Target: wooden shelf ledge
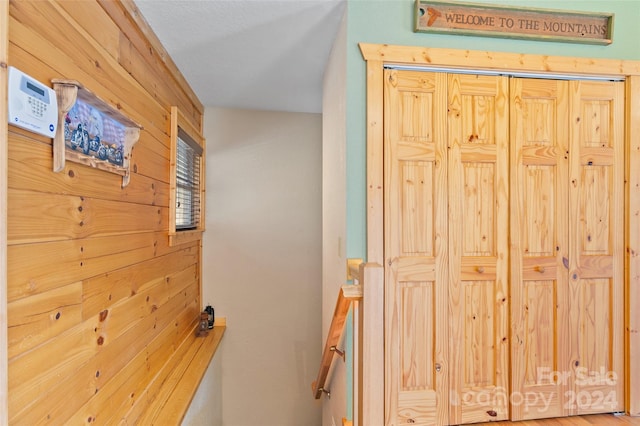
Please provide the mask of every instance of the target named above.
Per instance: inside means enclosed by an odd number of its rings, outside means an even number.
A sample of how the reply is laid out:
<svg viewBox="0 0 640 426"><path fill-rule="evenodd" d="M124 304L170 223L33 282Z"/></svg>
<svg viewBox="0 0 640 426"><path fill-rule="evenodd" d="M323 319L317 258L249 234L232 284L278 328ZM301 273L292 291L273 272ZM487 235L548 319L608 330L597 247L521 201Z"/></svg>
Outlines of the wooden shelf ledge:
<svg viewBox="0 0 640 426"><path fill-rule="evenodd" d="M214 328L210 330L207 337L196 337L194 332L184 340L170 361L165 364L158 376L162 378L158 391L136 423L152 425L177 424L181 423L205 374L226 330L226 318L216 318Z"/></svg>

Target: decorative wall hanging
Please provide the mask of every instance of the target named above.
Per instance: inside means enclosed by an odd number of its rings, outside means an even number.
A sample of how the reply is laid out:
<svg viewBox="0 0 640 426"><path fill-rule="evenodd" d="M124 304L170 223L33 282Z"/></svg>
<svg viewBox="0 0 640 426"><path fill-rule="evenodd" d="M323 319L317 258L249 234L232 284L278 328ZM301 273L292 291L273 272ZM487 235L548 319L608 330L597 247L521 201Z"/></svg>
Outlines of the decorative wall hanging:
<svg viewBox="0 0 640 426"><path fill-rule="evenodd" d="M613 13L584 12L498 6L481 4L439 1L415 0L415 31L453 34L553 41L593 44L608 44L612 43L613 27Z"/></svg>
<svg viewBox="0 0 640 426"><path fill-rule="evenodd" d="M123 188L129 183L130 178L129 163L133 146L138 140L142 127L99 98L76 81L55 79L51 81L56 92L58 104L58 125L53 144L53 172L60 172L65 168L65 160L73 161L123 176Z"/></svg>

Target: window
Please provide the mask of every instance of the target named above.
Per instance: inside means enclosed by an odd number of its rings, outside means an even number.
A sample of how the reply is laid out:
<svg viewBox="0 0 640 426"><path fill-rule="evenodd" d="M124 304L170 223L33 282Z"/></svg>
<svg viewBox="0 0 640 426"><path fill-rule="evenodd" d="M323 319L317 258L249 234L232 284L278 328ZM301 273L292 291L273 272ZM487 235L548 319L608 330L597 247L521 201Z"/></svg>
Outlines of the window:
<svg viewBox="0 0 640 426"><path fill-rule="evenodd" d="M178 134L176 169L176 230L197 229L200 219L200 167L202 152L202 148L198 145L180 128Z"/></svg>
<svg viewBox="0 0 640 426"><path fill-rule="evenodd" d="M169 233L170 245L175 245L201 238L201 234L204 229L203 223L204 219L204 201L203 197L204 191L204 151L205 143L204 139L199 133L182 115L177 107L172 107L171 114L172 133L171 172L170 227Z"/></svg>

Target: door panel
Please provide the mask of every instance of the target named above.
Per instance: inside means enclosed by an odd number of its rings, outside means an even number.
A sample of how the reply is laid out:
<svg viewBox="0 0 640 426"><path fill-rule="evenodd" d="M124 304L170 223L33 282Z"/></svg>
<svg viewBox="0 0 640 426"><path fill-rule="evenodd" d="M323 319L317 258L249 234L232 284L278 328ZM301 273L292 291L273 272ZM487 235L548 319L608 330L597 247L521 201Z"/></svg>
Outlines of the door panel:
<svg viewBox="0 0 640 426"><path fill-rule="evenodd" d="M402 72L387 70L385 74L385 259L385 366L387 373L385 422L389 425L448 424L448 372L446 358L447 344L447 259L446 126L446 76L442 74L419 72Z"/></svg>
<svg viewBox="0 0 640 426"><path fill-rule="evenodd" d="M512 418L516 420L614 411L622 409L623 305L623 222L624 218L622 113L623 83L512 79L511 88L512 142L512 260L511 303L513 328L512 365L512 392L522 404L512 402Z"/></svg>
<svg viewBox="0 0 640 426"><path fill-rule="evenodd" d="M513 78L510 85L511 123L511 289L512 336L511 353L511 416L513 420L563 416L565 411L562 397L568 388L568 382L556 373L569 363L567 355L559 349L569 338L564 325L568 323L568 309L567 272L569 251L568 236L568 182L569 98L567 82Z"/></svg>
<svg viewBox="0 0 640 426"><path fill-rule="evenodd" d="M402 253L408 255L421 256L433 256L433 227L424 225L433 223L433 213L432 209L433 195L433 187L427 183L431 181L433 174L433 162L417 161L399 161L402 168L401 172L402 216Z"/></svg>
<svg viewBox="0 0 640 426"><path fill-rule="evenodd" d="M406 391L434 389L433 373L427 366L433 365L433 355L430 350L433 346L433 338L435 330L432 312L434 312L433 281L426 282L404 282L401 290L402 302L401 334L402 338L400 352L402 356L401 364L402 368L401 390ZM426 361L416 364L416 359Z"/></svg>
<svg viewBox="0 0 640 426"><path fill-rule="evenodd" d="M385 70L384 114L385 280L385 423L389 425L459 424L510 419L518 420L623 410L624 242L624 83L544 80L409 71Z"/></svg>
<svg viewBox="0 0 640 426"><path fill-rule="evenodd" d="M570 371L574 379L572 388L567 395L566 404L570 414L584 414L622 410L624 406L623 332L624 202L624 128L623 124L624 82L585 82L573 81L569 83L572 96L572 123L570 181L570 209L574 212L569 229L571 248L569 267L570 304L575 307L570 313L571 348Z"/></svg>
<svg viewBox="0 0 640 426"><path fill-rule="evenodd" d="M508 403L505 397L508 392L509 325L507 296L508 272L508 79L504 77L451 74L448 78L448 139L449 243L450 385L450 421L455 424L508 419Z"/></svg>

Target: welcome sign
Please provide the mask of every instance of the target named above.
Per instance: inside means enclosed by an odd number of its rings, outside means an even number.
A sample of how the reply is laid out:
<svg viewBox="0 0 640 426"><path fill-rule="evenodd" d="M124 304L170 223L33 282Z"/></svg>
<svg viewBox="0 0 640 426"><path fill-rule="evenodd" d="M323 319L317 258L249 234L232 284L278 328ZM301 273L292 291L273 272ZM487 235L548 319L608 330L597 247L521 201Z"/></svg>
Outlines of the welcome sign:
<svg viewBox="0 0 640 426"><path fill-rule="evenodd" d="M464 35L487 36L508 38L535 39L595 44L608 44L612 43L613 25L613 14L525 8L518 8L490 5L441 1L415 0L415 32L451 33Z"/></svg>

